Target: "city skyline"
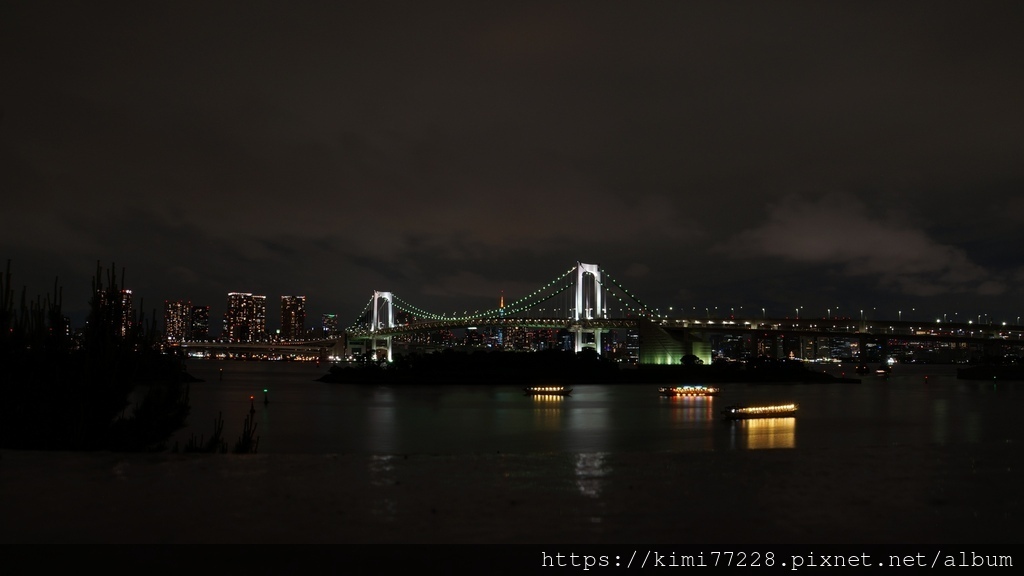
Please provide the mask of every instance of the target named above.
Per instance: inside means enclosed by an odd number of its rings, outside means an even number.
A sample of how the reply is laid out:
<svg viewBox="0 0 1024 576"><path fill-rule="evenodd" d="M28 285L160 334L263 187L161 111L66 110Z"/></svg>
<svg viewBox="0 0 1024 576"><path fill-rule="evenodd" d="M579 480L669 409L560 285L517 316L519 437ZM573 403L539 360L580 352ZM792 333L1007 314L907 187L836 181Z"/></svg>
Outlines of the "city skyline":
<svg viewBox="0 0 1024 576"><path fill-rule="evenodd" d="M167 300L158 308L143 309L144 295L133 305L133 288L122 288L121 293L121 334L125 335L132 325L133 317L151 315L163 319L159 326L168 341L218 339L254 341L280 338L284 340L317 337L330 333L338 334L369 321L368 309L373 303L373 295L365 304L362 314L354 317L352 322L341 324L337 313L321 312L318 324L306 327L306 296L282 295L276 316L267 307L267 295L233 291L228 293L223 313L215 313L213 305L194 303L191 299ZM805 319L812 322L844 320L869 324L879 322L920 323L921 328L939 328L943 325L983 326L1020 328L1024 314L1013 316L954 311L938 313L914 307L900 308L893 313L885 307L844 308L837 306L826 307L824 312L803 306L792 306L776 309L737 306L661 307L636 300L631 303L622 299L628 292L618 294L618 302L606 301L604 316L610 318L648 316L654 319L702 321ZM572 297L563 294L560 299L544 295L544 287L538 287L534 297L522 294L522 301L528 303L510 311L505 308L504 292L499 293L492 305L473 310L451 311L395 308L401 318L396 321L457 319L512 314L529 317L570 318L574 315ZM69 333L83 328L87 320L64 314ZM50 299L54 296L48 292L30 296ZM623 287L605 277L606 286ZM267 318L281 318L276 325L268 324ZM235 301L241 297L249 304L243 307ZM233 333L237 328L245 331L243 338ZM292 331L286 327L288 322L295 323ZM591 278L586 289L592 289L594 284ZM55 285L63 296L64 286ZM219 322L211 323L211 317L219 318ZM100 292L101 302L107 294Z"/></svg>
<svg viewBox="0 0 1024 576"><path fill-rule="evenodd" d="M578 261L598 263L663 313L725 316L726 312L858 316L861 309L888 318L986 317L1009 322L1024 314L1023 168L1024 116L1018 111L1024 88L1018 72L1024 7L1015 2L906 2L884 5L800 2L658 2L636 6L610 2L405 5L254 6L234 1L198 6L162 2L108 4L105 9L43 2L6 7L0 23L6 81L0 91L0 176L6 195L0 257L11 259L15 285L43 294L59 279L66 311L77 325L84 320L95 262L123 267L137 307L185 299L218 307L227 292L307 296L306 318L335 314L342 328L354 320L373 291L391 291L424 310L447 311L492 307L499 294L524 295Z"/></svg>
<svg viewBox="0 0 1024 576"><path fill-rule="evenodd" d="M266 295L238 292L229 292L221 324L221 328L216 334L210 331L211 306L194 304L191 300L165 300L163 307L163 325L165 339L172 342L203 340L214 337L237 341L265 340L272 337L286 340L307 338L315 328L307 329L305 325L305 296L281 295L280 300L280 323L276 329L267 324L268 313ZM326 330L322 324L321 332Z"/></svg>

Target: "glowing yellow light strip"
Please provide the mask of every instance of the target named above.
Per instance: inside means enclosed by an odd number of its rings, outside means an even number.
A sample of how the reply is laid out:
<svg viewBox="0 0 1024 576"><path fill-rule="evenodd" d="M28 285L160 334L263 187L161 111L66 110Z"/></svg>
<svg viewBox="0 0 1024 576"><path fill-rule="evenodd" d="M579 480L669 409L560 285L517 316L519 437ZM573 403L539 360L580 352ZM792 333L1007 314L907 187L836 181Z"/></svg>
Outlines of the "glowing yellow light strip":
<svg viewBox="0 0 1024 576"><path fill-rule="evenodd" d="M736 409L736 412L743 413L750 413L757 414L764 413L787 412L793 411L797 409L796 404L787 404L785 405L763 406L742 407Z"/></svg>

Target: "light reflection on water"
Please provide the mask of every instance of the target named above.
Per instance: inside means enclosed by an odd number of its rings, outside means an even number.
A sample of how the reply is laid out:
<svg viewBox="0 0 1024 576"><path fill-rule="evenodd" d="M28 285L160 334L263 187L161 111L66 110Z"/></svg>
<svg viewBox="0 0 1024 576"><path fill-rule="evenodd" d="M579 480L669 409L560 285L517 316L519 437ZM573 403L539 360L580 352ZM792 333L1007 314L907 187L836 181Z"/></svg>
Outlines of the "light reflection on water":
<svg viewBox="0 0 1024 576"><path fill-rule="evenodd" d="M394 453L397 447L397 442L395 438L396 426L396 413L391 390L383 389L375 391L373 404L367 407L367 421L366 440L371 452L380 453Z"/></svg>
<svg viewBox="0 0 1024 576"><path fill-rule="evenodd" d="M796 417L786 417L784 418L763 418L732 421L728 423L731 427L730 447L734 449L740 448L755 449L796 448Z"/></svg>
<svg viewBox="0 0 1024 576"><path fill-rule="evenodd" d="M581 453L576 455L575 462L576 485L582 495L593 498L597 498L601 495L603 477L609 474L610 468L605 464L606 453Z"/></svg>
<svg viewBox="0 0 1024 576"><path fill-rule="evenodd" d="M189 371L206 382L191 384L191 424L171 440L183 447L191 434L209 436L218 412L223 412L225 439L232 444L250 408L249 396L268 388L269 402L259 408L260 453L514 453L561 452L587 454L775 449L846 446L950 444L1024 442L1013 408L1024 395L1024 385L976 383L955 380L955 366L933 367L897 366L890 379L869 377L857 384L725 384L716 397L661 397L657 385L576 385L571 396L525 396L517 385L385 386L326 384L315 380L327 371L309 364L215 361L191 361ZM727 422L719 414L727 404L799 402L801 411L795 419L774 419ZM222 367L225 379L217 379Z"/></svg>
<svg viewBox="0 0 1024 576"><path fill-rule="evenodd" d="M536 427L541 430L559 430L562 426L561 417L562 415L560 407L552 407L538 406L533 409L534 418L533 420Z"/></svg>
<svg viewBox="0 0 1024 576"><path fill-rule="evenodd" d="M371 485L382 487L391 486L397 484L397 478L395 473L394 456L389 454L370 455L368 462L368 468ZM394 521L398 511L398 501L391 497L382 497L373 501L370 508L371 514L387 522Z"/></svg>

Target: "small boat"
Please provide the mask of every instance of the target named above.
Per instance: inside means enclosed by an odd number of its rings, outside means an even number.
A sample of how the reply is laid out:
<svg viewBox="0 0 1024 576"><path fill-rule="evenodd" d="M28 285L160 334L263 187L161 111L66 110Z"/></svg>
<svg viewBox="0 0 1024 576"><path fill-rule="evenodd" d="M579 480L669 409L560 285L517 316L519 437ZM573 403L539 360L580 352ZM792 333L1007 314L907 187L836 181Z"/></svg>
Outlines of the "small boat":
<svg viewBox="0 0 1024 576"><path fill-rule="evenodd" d="M538 396L549 395L568 396L572 393L572 388L567 388L564 386L532 386L524 388L524 390L526 395L534 395Z"/></svg>
<svg viewBox="0 0 1024 576"><path fill-rule="evenodd" d="M712 387L701 385L684 385L686 386L664 387L659 388L659 393L665 396L710 396L718 394L720 389L716 387Z"/></svg>
<svg viewBox="0 0 1024 576"><path fill-rule="evenodd" d="M891 374L892 370L891 366L887 365L888 364L884 364L879 366L875 371L876 376L887 377Z"/></svg>
<svg viewBox="0 0 1024 576"><path fill-rule="evenodd" d="M783 417L790 417L794 416L798 409L799 405L794 403L789 404L771 405L753 405L749 406L741 405L735 405L725 408L721 413L728 419L774 418Z"/></svg>

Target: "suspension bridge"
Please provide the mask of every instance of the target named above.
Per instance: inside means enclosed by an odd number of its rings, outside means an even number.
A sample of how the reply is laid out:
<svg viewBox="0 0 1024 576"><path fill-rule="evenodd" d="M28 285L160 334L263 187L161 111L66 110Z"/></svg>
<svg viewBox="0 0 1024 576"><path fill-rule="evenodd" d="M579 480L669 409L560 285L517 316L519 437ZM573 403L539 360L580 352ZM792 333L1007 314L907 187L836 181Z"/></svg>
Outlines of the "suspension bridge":
<svg viewBox="0 0 1024 576"><path fill-rule="evenodd" d="M712 341L723 336L761 340L761 354L781 356L797 350L799 357L820 358L819 348L831 339L853 341L860 352L875 347L883 356L890 347L946 345L983 350L985 355L998 355L999 346L1012 346L1018 351L1024 341L1024 329L1020 326L945 322L933 324L918 321L835 318L731 318L722 320L667 318L639 298L598 264L578 263L529 294L506 304L502 300L498 307L459 314L430 312L409 303L392 292L374 291L357 320L345 331L348 341L363 341L367 348L392 361L393 338L414 333L483 327L564 330L571 334L575 351L591 348L603 354L602 335L612 330L632 332L637 335L639 364L678 364L683 356L693 355L707 363L712 360Z"/></svg>
<svg viewBox="0 0 1024 576"><path fill-rule="evenodd" d="M412 304L389 291L374 291L356 321L345 330L348 340L366 340L370 349L383 351L388 361L392 360L394 338L404 334L483 327L567 330L572 334L576 353L590 347L600 353L602 349L602 334L613 329L635 329L640 321L653 318L655 314L650 308L597 264L578 263L532 292L506 304L502 296L499 306L491 309L448 313L431 312Z"/></svg>
<svg viewBox="0 0 1024 576"><path fill-rule="evenodd" d="M1020 325L937 322L876 320L841 318L755 318L703 319L667 318L641 300L600 265L579 262L532 292L507 303L501 298L498 306L490 309L458 312L432 312L411 303L391 291L373 291L360 313L340 336L326 339L271 343L187 343L183 347L251 351L255 349L312 353L320 357L341 356L340 349L360 349L392 362L395 339L417 334L479 328L547 330L570 334L575 352L590 348L603 355L603 335L614 330L636 335L637 361L641 364L678 364L683 356L691 355L710 363L712 341L722 337L759 340L760 353L778 356L798 350L801 357L818 358L817 348L822 339L844 339L857 342L859 351L875 345L879 347L944 343L950 347L983 349L986 355L997 354L999 346L1012 346L1018 355L1024 343L1024 329Z"/></svg>

